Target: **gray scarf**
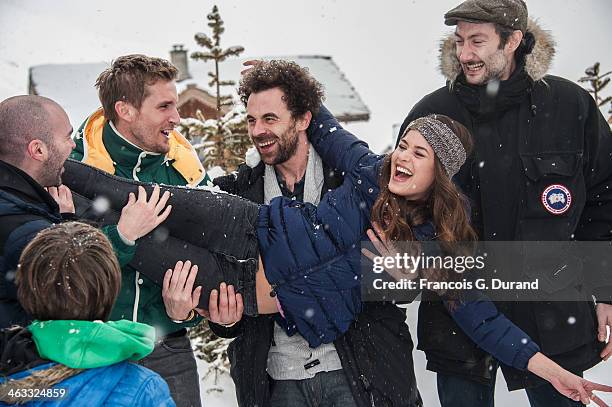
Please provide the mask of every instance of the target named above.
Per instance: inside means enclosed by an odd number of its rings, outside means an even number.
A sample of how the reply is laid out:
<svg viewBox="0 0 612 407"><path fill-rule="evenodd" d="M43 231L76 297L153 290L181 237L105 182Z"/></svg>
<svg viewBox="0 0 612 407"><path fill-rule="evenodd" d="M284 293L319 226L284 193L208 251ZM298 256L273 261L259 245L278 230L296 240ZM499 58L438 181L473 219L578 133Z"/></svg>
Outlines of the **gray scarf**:
<svg viewBox="0 0 612 407"><path fill-rule="evenodd" d="M304 194L303 201L317 205L319 203L324 182L323 162L311 144L309 147L309 156L305 175ZM272 199L282 195L275 171L274 166L265 164L264 187L264 203L269 204Z"/></svg>

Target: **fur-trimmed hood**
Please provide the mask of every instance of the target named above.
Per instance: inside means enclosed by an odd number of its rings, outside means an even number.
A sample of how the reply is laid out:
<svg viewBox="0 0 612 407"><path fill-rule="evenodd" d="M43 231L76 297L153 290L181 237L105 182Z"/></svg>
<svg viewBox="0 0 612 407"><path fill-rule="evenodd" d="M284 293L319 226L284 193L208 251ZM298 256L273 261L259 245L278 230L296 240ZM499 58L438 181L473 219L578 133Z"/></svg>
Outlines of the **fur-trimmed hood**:
<svg viewBox="0 0 612 407"><path fill-rule="evenodd" d="M525 63L525 69L528 75L535 81L542 79L547 73L555 53L555 42L550 32L542 29L535 20L529 19L527 31L532 33L535 39L535 45L531 53L526 56ZM454 82L462 70L455 51L455 43L454 34L451 34L441 40L440 47L440 70L447 80Z"/></svg>

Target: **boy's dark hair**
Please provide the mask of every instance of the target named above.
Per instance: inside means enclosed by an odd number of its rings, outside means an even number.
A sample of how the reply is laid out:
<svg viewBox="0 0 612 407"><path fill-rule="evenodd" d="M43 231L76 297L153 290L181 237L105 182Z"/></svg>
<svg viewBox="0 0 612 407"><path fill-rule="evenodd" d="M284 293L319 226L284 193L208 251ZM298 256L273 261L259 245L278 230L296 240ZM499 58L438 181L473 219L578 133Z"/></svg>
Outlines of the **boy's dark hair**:
<svg viewBox="0 0 612 407"><path fill-rule="evenodd" d="M117 117L114 106L117 101L125 101L140 109L143 101L147 96L147 86L153 85L160 80L168 81L175 80L178 74L177 68L168 61L164 59L137 54L118 57L107 70L105 70L100 74L95 83L104 112L105 117L112 121L116 121Z"/></svg>
<svg viewBox="0 0 612 407"><path fill-rule="evenodd" d="M28 244L22 253L16 277L18 299L25 311L37 320L107 320L120 289L121 275L119 264L110 242L100 230L81 222L66 222L43 230Z"/></svg>
<svg viewBox="0 0 612 407"><path fill-rule="evenodd" d="M293 118L299 117L309 111L314 115L318 112L325 94L322 85L310 75L307 68L303 68L294 62L282 60L261 61L245 74L240 82L238 93L242 102L246 105L251 94L279 87L285 93L283 98Z"/></svg>

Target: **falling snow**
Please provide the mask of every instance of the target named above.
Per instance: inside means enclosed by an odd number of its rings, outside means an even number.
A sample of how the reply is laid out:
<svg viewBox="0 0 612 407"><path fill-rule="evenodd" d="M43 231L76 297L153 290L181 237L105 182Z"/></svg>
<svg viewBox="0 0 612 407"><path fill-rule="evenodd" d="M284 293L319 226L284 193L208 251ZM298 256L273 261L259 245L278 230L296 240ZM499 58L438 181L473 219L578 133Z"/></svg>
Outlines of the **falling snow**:
<svg viewBox="0 0 612 407"><path fill-rule="evenodd" d="M100 215L106 213L110 208L111 207L109 199L103 196L99 196L93 201L92 206L92 208L97 215Z"/></svg>

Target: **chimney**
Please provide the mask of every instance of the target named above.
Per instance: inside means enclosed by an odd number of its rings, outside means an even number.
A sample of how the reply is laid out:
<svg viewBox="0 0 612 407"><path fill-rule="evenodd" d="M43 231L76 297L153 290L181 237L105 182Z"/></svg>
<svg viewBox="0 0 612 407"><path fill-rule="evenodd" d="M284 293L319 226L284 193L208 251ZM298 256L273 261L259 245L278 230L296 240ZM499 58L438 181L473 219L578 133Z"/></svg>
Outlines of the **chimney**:
<svg viewBox="0 0 612 407"><path fill-rule="evenodd" d="M187 79L191 78L188 67L187 50L184 49L182 44L175 44L170 52L170 59L172 63L178 70L178 75L177 82Z"/></svg>

